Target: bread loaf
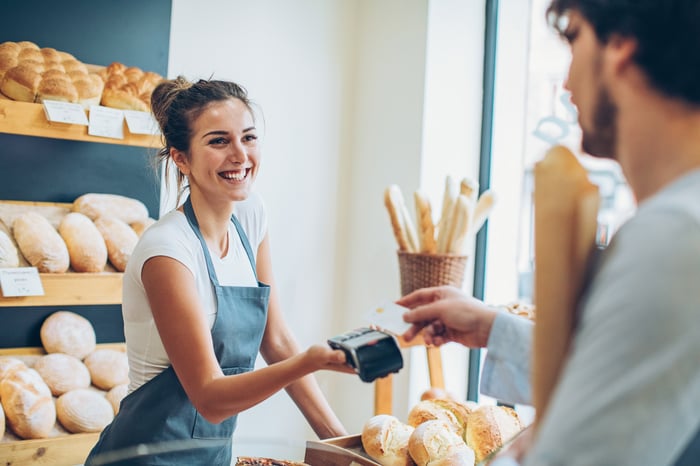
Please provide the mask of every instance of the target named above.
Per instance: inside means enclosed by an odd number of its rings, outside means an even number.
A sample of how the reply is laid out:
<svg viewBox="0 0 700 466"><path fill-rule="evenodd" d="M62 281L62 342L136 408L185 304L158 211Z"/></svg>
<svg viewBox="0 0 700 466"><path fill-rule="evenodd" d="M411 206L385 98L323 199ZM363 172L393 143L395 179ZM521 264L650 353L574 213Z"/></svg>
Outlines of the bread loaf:
<svg viewBox="0 0 700 466"><path fill-rule="evenodd" d="M13 227L14 236L21 252L30 264L35 267L41 272L48 273L62 273L67 271L69 266L69 253L65 243L59 234L46 218L35 212L27 212L20 215L14 220Z"/></svg>
<svg viewBox="0 0 700 466"><path fill-rule="evenodd" d="M463 436L465 428L470 411L467 407L453 400L443 399L430 399L418 402L409 412L407 421L409 425L416 427L427 421L434 420L439 420L460 436Z"/></svg>
<svg viewBox="0 0 700 466"><path fill-rule="evenodd" d="M47 353L64 353L75 357L80 360L84 358L94 350L96 346L96 337L94 329L91 323L85 318L75 313L68 311L58 311L53 313L44 320L40 329L40 338L44 348Z"/></svg>
<svg viewBox="0 0 700 466"><path fill-rule="evenodd" d="M84 362L90 372L92 383L97 387L103 390L109 390L118 385L129 383L128 372L129 372L127 355L123 352L111 349L96 349L85 358Z"/></svg>
<svg viewBox="0 0 700 466"><path fill-rule="evenodd" d="M22 267L30 266L29 265L25 258L22 255L17 244L13 234L7 224L0 220L0 232L4 233L10 242L11 246L7 246L6 252L0 252L0 264L3 260L2 257L5 257L8 264L14 263L14 256L13 251L15 251L17 255L17 266ZM8 267L12 267L9 264Z"/></svg>
<svg viewBox="0 0 700 466"><path fill-rule="evenodd" d="M54 402L48 387L35 370L28 368L13 371L0 382L0 397L8 425L13 432L22 439L35 439L48 437L55 424L56 418L56 412Z"/></svg>
<svg viewBox="0 0 700 466"><path fill-rule="evenodd" d="M0 230L0 268L18 267L20 263L19 256L19 251L10 237L5 231Z"/></svg>
<svg viewBox="0 0 700 466"><path fill-rule="evenodd" d="M69 254L71 267L77 272L102 272L107 262L107 249L104 238L93 222L86 215L76 212L70 212L61 221L59 225L58 231L66 244Z"/></svg>
<svg viewBox="0 0 700 466"><path fill-rule="evenodd" d="M123 272L126 268L129 259L138 241L138 236L134 230L125 222L115 217L108 217L104 216L96 219L95 224L104 239L107 248L109 261L117 271Z"/></svg>
<svg viewBox="0 0 700 466"><path fill-rule="evenodd" d="M156 222L156 220L150 217L143 220L131 223L130 225L140 238L143 233L146 230Z"/></svg>
<svg viewBox="0 0 700 466"><path fill-rule="evenodd" d="M394 416L384 414L374 416L367 421L363 427L361 435L361 441L364 449L367 454L383 466L407 466L415 464L411 458L408 451L408 442L414 428L401 422Z"/></svg>
<svg viewBox="0 0 700 466"><path fill-rule="evenodd" d="M431 420L423 423L416 427L409 439L408 447L410 455L418 466L450 465L455 466L474 466L475 462L474 451L466 444L462 438L441 421L437 420Z"/></svg>
<svg viewBox="0 0 700 466"><path fill-rule="evenodd" d="M476 460L481 461L489 454L501 446L519 432L523 426L516 412L512 409L507 407L490 405L484 405L479 407L470 414L465 436L466 443L473 449L476 455Z"/></svg>
<svg viewBox="0 0 700 466"><path fill-rule="evenodd" d="M120 404L123 398L125 398L128 392L128 384L120 384L115 386L107 392L106 397L107 401L112 405L113 411L115 415L119 412Z"/></svg>
<svg viewBox="0 0 700 466"><path fill-rule="evenodd" d="M82 388L89 388L91 381L89 371L83 362L77 358L63 353L52 353L40 357L35 363L33 367L41 376L51 391L52 395L59 396L71 390Z"/></svg>
<svg viewBox="0 0 700 466"><path fill-rule="evenodd" d="M0 381L1 381L12 372L19 369L26 369L27 367L25 363L20 360L16 358L10 357L0 357Z"/></svg>
<svg viewBox="0 0 700 466"><path fill-rule="evenodd" d="M99 432L113 420L114 414L110 404L103 395L95 391L87 389L76 389L67 392L59 397L56 402L56 410L58 420L65 429L72 433L95 432Z"/></svg>
<svg viewBox="0 0 700 466"><path fill-rule="evenodd" d="M93 221L100 217L114 217L128 224L146 220L149 214L145 204L139 200L132 198L115 194L93 193L86 193L74 200L72 207L72 211L81 213L87 216Z"/></svg>
<svg viewBox="0 0 700 466"><path fill-rule="evenodd" d="M3 410L2 405L0 402L0 438L1 440L4 435L5 431L5 427L6 421L5 422L4 408Z"/></svg>

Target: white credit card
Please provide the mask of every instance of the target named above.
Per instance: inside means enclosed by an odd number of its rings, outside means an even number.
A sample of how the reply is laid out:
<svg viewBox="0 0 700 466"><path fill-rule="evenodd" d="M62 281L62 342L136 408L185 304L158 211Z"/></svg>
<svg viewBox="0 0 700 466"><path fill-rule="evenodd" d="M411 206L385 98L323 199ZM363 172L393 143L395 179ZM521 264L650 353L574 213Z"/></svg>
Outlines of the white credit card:
<svg viewBox="0 0 700 466"><path fill-rule="evenodd" d="M387 331L396 335L402 335L413 325L404 321L402 315L410 309L391 302L387 302L373 309L368 313L367 318L368 322L379 329Z"/></svg>

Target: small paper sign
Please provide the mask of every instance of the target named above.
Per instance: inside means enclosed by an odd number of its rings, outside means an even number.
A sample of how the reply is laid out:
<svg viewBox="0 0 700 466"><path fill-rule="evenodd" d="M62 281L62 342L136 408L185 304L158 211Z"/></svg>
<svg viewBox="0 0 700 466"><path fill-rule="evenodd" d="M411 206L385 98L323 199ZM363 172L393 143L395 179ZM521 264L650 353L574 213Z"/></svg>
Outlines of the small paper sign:
<svg viewBox="0 0 700 466"><path fill-rule="evenodd" d="M375 326L381 330L385 330L396 335L401 335L407 331L412 325L403 320L403 314L410 309L391 302L387 302L370 311L367 315L367 319L371 325Z"/></svg>
<svg viewBox="0 0 700 466"><path fill-rule="evenodd" d="M124 138L123 126L124 114L122 110L114 109L106 107L93 105L90 108L88 134L94 136L99 136L120 139Z"/></svg>
<svg viewBox="0 0 700 466"><path fill-rule="evenodd" d="M150 112L145 112L129 110L123 110L129 132L135 134L158 135L160 132L158 124L153 116Z"/></svg>
<svg viewBox="0 0 700 466"><path fill-rule="evenodd" d="M2 289L2 296L7 297L34 296L42 296L45 294L37 268L33 267L22 267L18 268L4 268L0 269L0 286Z"/></svg>
<svg viewBox="0 0 700 466"><path fill-rule="evenodd" d="M43 106L47 119L52 122L56 122L83 125L88 126L88 120L83 106L79 104L59 101L43 100Z"/></svg>

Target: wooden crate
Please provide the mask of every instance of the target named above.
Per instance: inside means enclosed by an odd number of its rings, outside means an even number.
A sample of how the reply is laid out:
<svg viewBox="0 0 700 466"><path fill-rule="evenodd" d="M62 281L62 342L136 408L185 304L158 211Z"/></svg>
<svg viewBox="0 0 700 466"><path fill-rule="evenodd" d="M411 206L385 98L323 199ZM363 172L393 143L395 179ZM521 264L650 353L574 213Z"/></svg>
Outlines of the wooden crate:
<svg viewBox="0 0 700 466"><path fill-rule="evenodd" d="M16 466L36 466L40 465L67 466L82 464L99 437L99 433L90 433L72 434L67 431L57 422L49 438L41 439L35 439L25 440L18 438L8 428L0 442L0 464ZM22 360L29 366L33 365L34 361L45 353L42 348L30 347L0 349L0 357L5 356L15 357ZM112 344L99 344L97 348L107 348L125 351L125 346L122 342Z"/></svg>
<svg viewBox="0 0 700 466"><path fill-rule="evenodd" d="M304 461L312 466L382 466L369 457L363 449L360 434L348 436L340 437L318 441L307 441Z"/></svg>

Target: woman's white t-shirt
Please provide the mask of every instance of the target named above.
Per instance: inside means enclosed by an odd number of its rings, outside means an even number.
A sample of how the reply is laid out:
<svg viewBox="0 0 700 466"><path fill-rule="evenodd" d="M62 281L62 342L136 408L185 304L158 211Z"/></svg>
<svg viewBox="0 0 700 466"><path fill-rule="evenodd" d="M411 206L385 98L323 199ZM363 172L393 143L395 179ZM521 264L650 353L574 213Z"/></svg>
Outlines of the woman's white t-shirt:
<svg viewBox="0 0 700 466"><path fill-rule="evenodd" d="M123 296L122 309L126 344L129 363L130 393L171 365L156 327L141 278L142 267L147 260L156 256L167 256L180 262L192 272L201 301L200 311L205 314L211 329L216 316L216 297L209 277L201 244L182 212L173 209L143 233L128 262L123 279ZM235 227L231 221L229 228L229 246L227 254L222 258L210 253L219 284L231 286L258 286L249 260ZM254 193L248 199L235 204L234 213L246 234L254 255L266 234L267 220L262 199Z"/></svg>

